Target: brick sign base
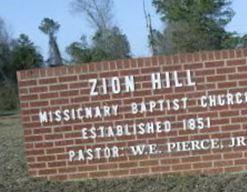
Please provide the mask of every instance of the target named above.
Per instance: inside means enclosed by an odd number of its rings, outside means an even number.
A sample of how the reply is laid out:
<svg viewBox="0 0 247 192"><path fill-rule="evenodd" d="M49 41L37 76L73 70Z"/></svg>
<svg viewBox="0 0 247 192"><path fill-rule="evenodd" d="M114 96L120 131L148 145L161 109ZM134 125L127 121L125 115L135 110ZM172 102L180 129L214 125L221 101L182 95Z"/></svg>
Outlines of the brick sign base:
<svg viewBox="0 0 247 192"><path fill-rule="evenodd" d="M242 48L237 50L228 50L176 55L92 63L67 67L36 69L17 72L18 77L22 122L24 130L26 155L30 176L52 179L67 180L101 178L111 178L160 174L183 173L210 174L230 172L240 172L247 171L247 50Z"/></svg>

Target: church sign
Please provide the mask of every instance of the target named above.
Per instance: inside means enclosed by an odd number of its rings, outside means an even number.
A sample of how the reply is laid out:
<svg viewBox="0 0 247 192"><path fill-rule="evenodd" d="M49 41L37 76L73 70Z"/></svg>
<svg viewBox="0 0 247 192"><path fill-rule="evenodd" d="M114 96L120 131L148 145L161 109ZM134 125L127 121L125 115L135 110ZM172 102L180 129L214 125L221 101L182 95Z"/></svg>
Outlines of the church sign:
<svg viewBox="0 0 247 192"><path fill-rule="evenodd" d="M200 174L211 174L246 171L247 165L247 49L239 49L175 55L112 61L93 63L63 67L27 70L18 72L18 77L22 122L24 130L25 146L29 172L31 176L57 180L67 180L101 178L115 178L133 176L141 176L159 174L187 173Z"/></svg>

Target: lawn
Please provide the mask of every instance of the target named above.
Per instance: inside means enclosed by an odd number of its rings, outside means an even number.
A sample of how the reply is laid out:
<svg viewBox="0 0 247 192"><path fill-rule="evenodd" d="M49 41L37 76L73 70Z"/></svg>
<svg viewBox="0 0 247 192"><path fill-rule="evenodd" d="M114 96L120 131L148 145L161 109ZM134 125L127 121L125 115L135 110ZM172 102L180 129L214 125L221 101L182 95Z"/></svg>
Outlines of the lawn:
<svg viewBox="0 0 247 192"><path fill-rule="evenodd" d="M0 192L77 192L107 192L105 191L114 192L139 192L137 191L146 192L247 192L247 174L224 175L208 176L177 176L179 175L171 176L162 176L139 178L122 179L112 180L95 180L76 182L57 182L47 181L31 178L28 176L26 167L23 143L23 130L18 116L2 116L0 119Z"/></svg>

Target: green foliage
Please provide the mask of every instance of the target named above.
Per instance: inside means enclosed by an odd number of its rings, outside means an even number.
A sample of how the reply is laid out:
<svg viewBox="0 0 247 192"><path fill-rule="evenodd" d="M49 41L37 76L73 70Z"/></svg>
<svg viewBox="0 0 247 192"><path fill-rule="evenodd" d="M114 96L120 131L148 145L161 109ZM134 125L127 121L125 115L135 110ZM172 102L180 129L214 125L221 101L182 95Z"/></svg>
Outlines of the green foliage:
<svg viewBox="0 0 247 192"><path fill-rule="evenodd" d="M247 45L247 34L243 36L241 40L242 42L242 47L245 47L246 49Z"/></svg>
<svg viewBox="0 0 247 192"><path fill-rule="evenodd" d="M118 27L114 27L110 29L106 29L101 31L97 31L93 38L93 47L100 50L105 51L107 58L104 58L108 60L115 59L120 59L129 58L130 56L130 47L129 43L125 34L122 34Z"/></svg>
<svg viewBox="0 0 247 192"><path fill-rule="evenodd" d="M16 72L19 70L29 69L34 68L41 67L43 63L43 59L37 49L27 36L23 34L16 40L14 40L10 43L4 43L0 44L0 83L1 87L0 94L0 111L5 110L11 110L16 109L18 101L17 85Z"/></svg>
<svg viewBox="0 0 247 192"><path fill-rule="evenodd" d="M165 21L174 21L174 22L183 20L189 23L197 24L201 24L201 28L209 28L213 26L219 27L223 27L230 22L233 15L233 11L229 6L232 2L228 0L153 0L153 4L156 6L158 13L162 14L162 19Z"/></svg>
<svg viewBox="0 0 247 192"><path fill-rule="evenodd" d="M21 34L19 38L13 48L11 54L11 61L9 65L7 67L7 73L9 77L9 79L16 81L16 71L21 70L36 68L38 68L42 66L43 62L43 58L41 54L37 52L37 50L33 43L34 42L31 42L27 35L23 34Z"/></svg>
<svg viewBox="0 0 247 192"><path fill-rule="evenodd" d="M34 68L41 67L43 63L43 59L39 52L38 52L36 47L34 45L30 40L27 35L21 34L19 38L16 40L11 43L13 44L3 44L0 47L1 54L0 55L0 69L4 75L5 78L1 80L16 83L16 71L19 70L29 69Z"/></svg>
<svg viewBox="0 0 247 192"><path fill-rule="evenodd" d="M44 18L41 23L39 27L40 30L44 33L48 35L53 35L58 31L60 27L59 23L58 23L53 20L49 18Z"/></svg>
<svg viewBox="0 0 247 192"><path fill-rule="evenodd" d="M9 82L4 82L6 83L0 83L0 112L6 111L10 111L16 109L17 107L18 100L17 91L17 85L13 83Z"/></svg>
<svg viewBox="0 0 247 192"><path fill-rule="evenodd" d="M91 49L84 46L83 45L83 44L79 42L75 42L71 44L67 49L68 54L72 57L72 62L76 62L76 63L78 62L87 63L93 60L92 57L93 54L92 53Z"/></svg>
<svg viewBox="0 0 247 192"><path fill-rule="evenodd" d="M86 0L73 0L71 5L73 10L78 13L82 13L91 25L96 31L92 39L91 45L88 45L84 36L81 40L81 42L75 42L70 45L67 49L68 54L72 57L72 62L81 63L85 63L93 61L111 60L128 58L131 56L129 43L125 34L123 34L117 26L113 26L112 23L113 16L112 14L113 0L94 0L90 1Z"/></svg>
<svg viewBox="0 0 247 192"><path fill-rule="evenodd" d="M236 34L227 32L224 27L230 22L234 14L232 9L230 7L231 1L227 0L204 0L206 1L198 0L153 0L153 3L164 22L166 22L166 29L157 36L157 33L152 37L154 42L159 42L155 44L158 54L165 53L172 54L170 53L185 52L191 52L203 50L211 50L229 48L234 48L242 46L239 41L239 37L236 37ZM162 41L162 44L158 43Z"/></svg>
<svg viewBox="0 0 247 192"><path fill-rule="evenodd" d="M67 49L68 54L72 57L72 61L78 63L85 63L95 61L110 60L119 59L130 58L130 47L129 43L125 34L122 34L119 28L115 27L111 29L106 29L102 31L97 31L92 39L92 44L90 47L87 43L84 36L81 40L81 42L75 42L70 45Z"/></svg>
<svg viewBox="0 0 247 192"><path fill-rule="evenodd" d="M244 38L240 36L236 33L228 33L228 35L226 35L224 40L222 44L222 47L226 49L231 49L245 47L244 42Z"/></svg>
<svg viewBox="0 0 247 192"><path fill-rule="evenodd" d="M8 37L6 30L4 21L0 18L0 83L6 80L7 80L7 78L4 72L4 68L5 68L7 63L10 63L10 49Z"/></svg>
<svg viewBox="0 0 247 192"><path fill-rule="evenodd" d="M10 62L11 56L11 51L9 45L6 43L0 43L0 82L7 81L8 79L6 73L5 75L6 69L7 67Z"/></svg>

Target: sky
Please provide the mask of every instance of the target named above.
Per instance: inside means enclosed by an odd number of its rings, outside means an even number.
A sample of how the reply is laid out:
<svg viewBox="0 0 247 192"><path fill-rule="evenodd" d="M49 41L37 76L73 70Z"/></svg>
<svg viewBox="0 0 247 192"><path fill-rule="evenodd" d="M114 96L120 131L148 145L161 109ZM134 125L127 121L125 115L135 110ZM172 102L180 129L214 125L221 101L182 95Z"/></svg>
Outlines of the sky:
<svg viewBox="0 0 247 192"><path fill-rule="evenodd" d="M73 12L70 5L73 0L0 0L0 17L3 18L7 25L7 27L13 37L16 38L22 33L26 33L39 49L42 54L47 58L48 50L48 37L41 32L38 27L42 19L46 17L51 18L60 23L61 27L57 37L58 43L62 53L65 55L65 50L68 45L74 41L78 41L83 34L87 36L89 40L91 38L94 32L83 15ZM130 43L133 57L150 56L150 51L147 44L147 32L143 9L142 0L114 0L114 5L113 10L114 16L113 21L127 36ZM247 33L247 0L233 0L232 8L235 12L235 15L231 23L226 27L228 31L234 31L242 35L243 34ZM152 17L153 27L157 29L161 29L164 27L150 0L146 0L146 7Z"/></svg>

